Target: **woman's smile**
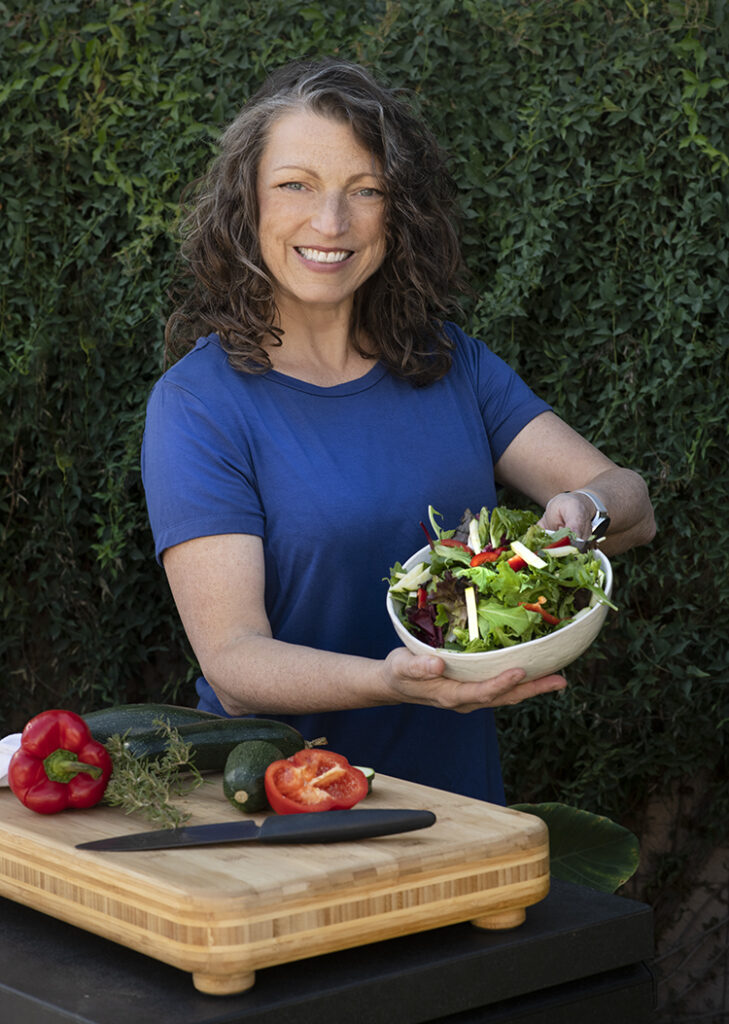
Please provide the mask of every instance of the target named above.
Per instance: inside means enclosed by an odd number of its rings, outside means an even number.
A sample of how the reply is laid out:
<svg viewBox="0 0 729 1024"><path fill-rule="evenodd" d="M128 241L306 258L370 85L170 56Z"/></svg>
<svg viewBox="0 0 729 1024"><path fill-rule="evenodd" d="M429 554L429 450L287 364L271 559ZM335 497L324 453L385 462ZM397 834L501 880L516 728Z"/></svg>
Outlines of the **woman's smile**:
<svg viewBox="0 0 729 1024"><path fill-rule="evenodd" d="M296 247L296 251L306 260L319 264L329 265L342 263L352 255L351 250L324 250L319 248L301 247Z"/></svg>
<svg viewBox="0 0 729 1024"><path fill-rule="evenodd" d="M283 319L317 309L340 312L348 317L355 291L380 267L385 255L385 200L377 161L360 142L349 124L303 109L284 114L272 127L258 168L259 238L263 260L274 283L276 301Z"/></svg>

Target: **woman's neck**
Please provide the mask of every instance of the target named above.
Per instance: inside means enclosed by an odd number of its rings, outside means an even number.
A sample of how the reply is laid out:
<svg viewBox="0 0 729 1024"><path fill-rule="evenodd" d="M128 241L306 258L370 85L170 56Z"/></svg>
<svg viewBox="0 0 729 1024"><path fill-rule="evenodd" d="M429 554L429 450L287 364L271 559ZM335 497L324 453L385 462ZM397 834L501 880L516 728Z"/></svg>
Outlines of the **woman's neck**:
<svg viewBox="0 0 729 1024"><path fill-rule="evenodd" d="M281 345L271 344L267 349L273 368L279 372L316 385L325 387L347 382L365 375L371 368L376 357L374 353L363 356L355 348L351 338L349 318L344 319L341 315L332 317L321 316L293 321L283 319Z"/></svg>

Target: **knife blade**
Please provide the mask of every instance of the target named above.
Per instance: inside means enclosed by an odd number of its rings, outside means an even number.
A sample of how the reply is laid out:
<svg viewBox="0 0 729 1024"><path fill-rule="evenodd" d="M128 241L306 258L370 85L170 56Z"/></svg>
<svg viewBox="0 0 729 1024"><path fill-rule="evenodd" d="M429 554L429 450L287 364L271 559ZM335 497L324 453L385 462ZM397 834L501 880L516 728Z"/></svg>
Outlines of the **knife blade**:
<svg viewBox="0 0 729 1024"><path fill-rule="evenodd" d="M75 844L77 849L101 851L140 851L244 842L277 843L316 843L345 841L394 834L425 828L435 824L436 818L432 811L411 809L365 809L361 810L338 810L288 815L273 815L266 818L259 827L253 820L239 820L136 833Z"/></svg>

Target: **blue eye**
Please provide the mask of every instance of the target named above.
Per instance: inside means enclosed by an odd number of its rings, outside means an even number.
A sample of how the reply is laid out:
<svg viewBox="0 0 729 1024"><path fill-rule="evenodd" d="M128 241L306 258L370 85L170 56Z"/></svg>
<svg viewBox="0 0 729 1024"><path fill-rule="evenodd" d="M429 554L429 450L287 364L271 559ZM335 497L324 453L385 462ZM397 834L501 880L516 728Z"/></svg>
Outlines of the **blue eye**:
<svg viewBox="0 0 729 1024"><path fill-rule="evenodd" d="M295 182L288 182L282 183L279 187L283 189L294 191L301 191L304 187L302 183L294 181Z"/></svg>

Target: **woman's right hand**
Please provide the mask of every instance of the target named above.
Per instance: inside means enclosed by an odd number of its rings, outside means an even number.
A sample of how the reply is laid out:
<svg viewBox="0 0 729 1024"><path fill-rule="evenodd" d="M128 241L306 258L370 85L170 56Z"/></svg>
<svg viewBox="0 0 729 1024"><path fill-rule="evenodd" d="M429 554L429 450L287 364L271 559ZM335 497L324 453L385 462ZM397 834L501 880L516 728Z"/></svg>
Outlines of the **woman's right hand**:
<svg viewBox="0 0 729 1024"><path fill-rule="evenodd" d="M460 683L443 675L445 665L436 653L416 656L401 646L381 660L317 650L273 639L265 611L263 546L259 537L232 534L196 538L166 550L163 562L184 627L204 673L228 714L294 714L367 707L406 702L454 710L463 713L478 709L518 704L532 696L564 688L566 681L557 675L523 683L525 672L516 669L477 683Z"/></svg>
<svg viewBox="0 0 729 1024"><path fill-rule="evenodd" d="M466 713L477 709L516 705L527 699L541 694L563 690L568 684L563 676L551 675L524 682L526 673L521 669L507 670L492 678L477 682L460 682L444 675L445 663L436 654L415 655L403 647L392 650L382 664L384 684L393 696L393 702L416 703Z"/></svg>

